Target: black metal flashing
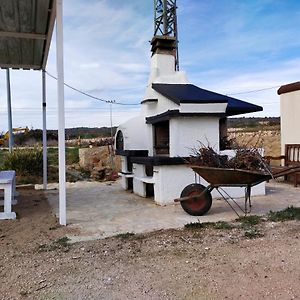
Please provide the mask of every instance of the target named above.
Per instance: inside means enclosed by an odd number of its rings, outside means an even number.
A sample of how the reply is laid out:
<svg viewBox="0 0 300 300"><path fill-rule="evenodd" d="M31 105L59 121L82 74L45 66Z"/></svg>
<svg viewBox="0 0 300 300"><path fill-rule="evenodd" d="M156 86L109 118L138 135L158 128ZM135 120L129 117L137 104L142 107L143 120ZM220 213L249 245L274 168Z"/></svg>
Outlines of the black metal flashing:
<svg viewBox="0 0 300 300"><path fill-rule="evenodd" d="M146 157L132 157L131 160L132 163L141 164L148 166L152 166L169 165L178 165L187 164L189 159L189 157L175 157L157 156L151 156Z"/></svg>
<svg viewBox="0 0 300 300"><path fill-rule="evenodd" d="M154 36L151 42L151 51L153 56L156 53L165 54L169 54L173 55L174 53L174 51L177 47L177 42L175 37L167 36Z"/></svg>
<svg viewBox="0 0 300 300"><path fill-rule="evenodd" d="M142 101L141 100L141 104L148 103L157 103L158 101L158 99L146 99Z"/></svg>
<svg viewBox="0 0 300 300"><path fill-rule="evenodd" d="M181 117L190 117L209 116L226 117L225 113L182 113L178 110L169 110L165 112L154 116L148 117L146 119L146 124L153 124L169 120L172 118Z"/></svg>
<svg viewBox="0 0 300 300"><path fill-rule="evenodd" d="M119 172L120 174L127 175L133 175L133 173L131 172L124 172L123 171Z"/></svg>
<svg viewBox="0 0 300 300"><path fill-rule="evenodd" d="M115 153L117 155L131 157L129 156L134 156L143 157L148 156L148 150L116 150Z"/></svg>

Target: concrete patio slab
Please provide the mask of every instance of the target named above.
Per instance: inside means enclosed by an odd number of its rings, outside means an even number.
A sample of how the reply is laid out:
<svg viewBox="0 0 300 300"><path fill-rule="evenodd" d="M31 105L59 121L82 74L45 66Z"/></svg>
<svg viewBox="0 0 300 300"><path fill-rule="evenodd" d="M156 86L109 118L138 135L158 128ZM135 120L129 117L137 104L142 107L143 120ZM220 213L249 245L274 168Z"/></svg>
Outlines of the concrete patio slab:
<svg viewBox="0 0 300 300"><path fill-rule="evenodd" d="M143 233L161 229L180 228L189 223L198 221L203 222L230 221L236 219L236 215L224 200L214 200L212 207L207 215L198 217L191 216L184 212L179 203L167 206L159 206L154 203L153 199L140 197L122 189L119 182L106 183L92 182L67 183L67 221L69 226L74 226L80 229L80 235L70 237L72 241L77 241L97 239L103 238L126 232ZM272 182L267 184L267 196L252 197L252 214L262 215L267 213L271 210L276 211L281 210L291 205L300 207L300 188L295 188L291 185L277 182ZM55 213L58 213L58 190L48 190L46 194L49 202L53 208ZM238 198L238 203L243 206L245 201Z"/></svg>

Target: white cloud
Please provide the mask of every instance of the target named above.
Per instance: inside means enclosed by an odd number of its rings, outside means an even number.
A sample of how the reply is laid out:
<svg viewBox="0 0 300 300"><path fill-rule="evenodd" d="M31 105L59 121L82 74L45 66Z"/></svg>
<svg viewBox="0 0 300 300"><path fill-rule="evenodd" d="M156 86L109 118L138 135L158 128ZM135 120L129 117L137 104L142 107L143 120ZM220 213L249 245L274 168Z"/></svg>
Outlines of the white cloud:
<svg viewBox="0 0 300 300"><path fill-rule="evenodd" d="M296 48L300 54L300 43L295 34L300 26L299 11L290 11L287 19L281 10L276 14L271 10L264 11L269 0L249 2L233 1L204 1L181 0L179 6L180 63L186 71L191 82L201 87L223 93L233 93L263 88L287 83L299 80L300 61L294 54ZM65 81L72 86L101 98L130 103L139 103L144 93L144 89L147 83L150 57L150 46L148 42L152 35L152 1L133 0L129 1L113 0L64 0L64 19ZM41 129L41 72L33 71L11 71L12 88L13 118L14 126L32 126ZM65 87L66 126L109 126L108 108L106 104L86 97ZM262 115L279 115L279 98L274 89L264 92L236 95L236 97L258 104L263 104L265 109ZM56 110L57 108L56 81L47 76L47 103L49 128L57 128ZM0 131L7 129L5 70L0 70ZM114 124L120 123L138 113L138 107L130 107L114 106ZM47 71L56 77L55 44L55 32L54 34L47 67ZM254 19L263 12L264 18ZM270 3L284 5L279 1L275 3Z"/></svg>

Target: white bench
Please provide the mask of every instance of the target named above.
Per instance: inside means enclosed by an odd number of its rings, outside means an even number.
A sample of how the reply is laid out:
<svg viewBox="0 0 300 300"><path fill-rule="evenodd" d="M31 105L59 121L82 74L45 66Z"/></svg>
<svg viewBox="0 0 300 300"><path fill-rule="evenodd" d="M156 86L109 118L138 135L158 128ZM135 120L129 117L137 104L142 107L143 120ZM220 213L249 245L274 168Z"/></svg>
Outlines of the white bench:
<svg viewBox="0 0 300 300"><path fill-rule="evenodd" d="M0 212L0 220L9 219L16 219L16 213L12 211L12 200L14 200L15 192L15 171L0 171L0 189L4 189L4 212Z"/></svg>

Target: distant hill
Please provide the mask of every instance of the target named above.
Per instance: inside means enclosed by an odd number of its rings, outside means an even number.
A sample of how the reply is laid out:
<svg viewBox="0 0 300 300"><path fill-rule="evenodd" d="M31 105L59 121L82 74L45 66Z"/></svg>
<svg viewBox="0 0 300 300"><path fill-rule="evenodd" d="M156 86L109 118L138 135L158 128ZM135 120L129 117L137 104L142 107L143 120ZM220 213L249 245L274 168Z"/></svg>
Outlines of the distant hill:
<svg viewBox="0 0 300 300"><path fill-rule="evenodd" d="M229 118L228 121L228 127L231 128L248 128L261 127L259 126L266 127L280 127L280 117L252 117L248 118L244 117L239 117L241 118Z"/></svg>
<svg viewBox="0 0 300 300"><path fill-rule="evenodd" d="M111 128L109 127L94 128L82 127L76 128L67 128L65 132L66 136L66 139L76 139L79 137L82 139L89 139L103 137L110 137L111 133ZM26 133L14 135L14 143L17 145L34 144L42 141L42 129L33 129ZM58 130L47 130L47 141L58 141ZM117 127L113 127L113 136L115 133ZM9 142L7 141L4 143L6 144Z"/></svg>
<svg viewBox="0 0 300 300"><path fill-rule="evenodd" d="M267 117L261 118L253 117L249 118L243 117L238 118L228 118L228 128L235 128L256 129L265 128L280 129L280 117ZM75 128L67 128L65 132L66 134L66 139L76 139L79 137L82 139L88 139L106 137L110 137L111 133L111 128L109 127L94 128L84 127L79 127ZM40 143L42 140L42 129L33 129L26 133L18 134L14 136L14 141L16 145L35 144L36 142ZM47 140L55 142L55 144L58 139L58 135L57 130L47 130ZM117 127L113 127L113 135L115 134ZM7 144L8 140L4 143Z"/></svg>
<svg viewBox="0 0 300 300"><path fill-rule="evenodd" d="M76 128L67 128L66 131L66 138L69 139L78 138L79 136L82 138L87 138L106 137L110 137L111 133L111 128L109 127L103 127L99 128L95 127L95 128L82 127L78 127ZM113 127L112 133L115 134L117 127ZM57 135L57 130L56 133Z"/></svg>

